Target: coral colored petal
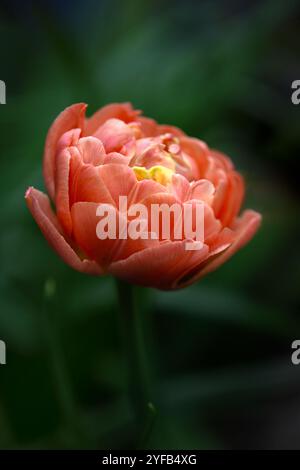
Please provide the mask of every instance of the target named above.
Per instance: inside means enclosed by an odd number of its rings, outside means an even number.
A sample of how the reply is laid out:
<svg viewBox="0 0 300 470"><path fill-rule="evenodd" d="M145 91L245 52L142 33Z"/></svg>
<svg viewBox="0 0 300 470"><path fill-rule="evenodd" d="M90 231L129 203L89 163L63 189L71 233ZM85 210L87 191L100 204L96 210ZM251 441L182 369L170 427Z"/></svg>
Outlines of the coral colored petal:
<svg viewBox="0 0 300 470"><path fill-rule="evenodd" d="M166 187L158 183L153 180L147 179L143 179L145 180L137 181L133 187L129 194L128 199L128 205L139 203L145 199L154 195L155 194L164 192L165 194L167 191Z"/></svg>
<svg viewBox="0 0 300 470"><path fill-rule="evenodd" d="M191 198L200 200L205 202L209 204L212 202L214 193L215 193L215 188L213 184L208 180L204 179L201 179L191 184Z"/></svg>
<svg viewBox="0 0 300 470"><path fill-rule="evenodd" d="M165 240L182 239L184 231L183 222L182 212L182 207L180 202L175 195L167 192L158 192L156 193L144 198L141 202L146 208L148 212L148 221L150 230L158 236L160 240ZM172 205L175 210L172 210Z"/></svg>
<svg viewBox="0 0 300 470"><path fill-rule="evenodd" d="M104 160L105 155L106 155L104 147L101 141L95 137L89 136L91 137L85 137L78 140L77 147L82 157L82 161L87 164L90 164L96 166L102 164Z"/></svg>
<svg viewBox="0 0 300 470"><path fill-rule="evenodd" d="M89 118L86 119L85 128L85 135L90 135L94 134L97 129L109 119L114 118L119 119L127 123L134 121L140 112L140 111L133 109L131 103L115 103L104 106L100 109Z"/></svg>
<svg viewBox="0 0 300 470"><path fill-rule="evenodd" d="M168 289L177 288L176 280L181 277L187 268L196 266L205 259L208 253L208 248L204 245L201 250L189 251L186 250L185 241L179 241L175 242L166 242L155 247L146 249L132 255L127 259L115 262L110 265L108 271L113 275L129 282L150 287L155 287L159 289Z"/></svg>
<svg viewBox="0 0 300 470"><path fill-rule="evenodd" d="M66 108L54 121L48 132L45 145L43 167L43 172L46 188L53 201L55 197L55 160L57 149L57 145L60 138L65 132L75 128L82 128L84 124L84 117L86 108L86 104L82 103L78 103Z"/></svg>
<svg viewBox="0 0 300 470"><path fill-rule="evenodd" d="M212 252L210 257L204 265L199 267L199 269L195 275L189 279L188 285L193 283L212 271L216 270L219 266L223 264L252 239L259 227L261 222L261 215L255 211L247 210L243 214L235 223L233 229L235 238L228 248L216 255L216 253Z"/></svg>
<svg viewBox="0 0 300 470"><path fill-rule="evenodd" d="M115 164L119 164L128 165L130 160L130 157L124 156L123 154L116 152L112 152L108 154L107 154L104 159L104 164L108 164L112 163Z"/></svg>
<svg viewBox="0 0 300 470"><path fill-rule="evenodd" d="M210 155L214 157L219 163L226 171L230 171L233 170L234 167L232 162L230 158L226 155L216 150L212 149L210 149Z"/></svg>
<svg viewBox="0 0 300 470"><path fill-rule="evenodd" d="M220 212L219 217L223 225L228 226L230 225L238 213L241 207L244 197L244 182L242 176L238 173L232 170L228 175L228 186L226 194L223 202L223 206Z"/></svg>
<svg viewBox="0 0 300 470"><path fill-rule="evenodd" d="M107 153L115 151L119 151L126 143L130 141L136 136L140 133L137 123L133 124L127 124L122 121L118 119L110 119L98 128L94 134L94 137L101 140L104 146Z"/></svg>
<svg viewBox="0 0 300 470"><path fill-rule="evenodd" d="M132 169L124 165L112 164L108 164L99 167L98 171L101 179L111 195L117 206L119 202L119 196L128 196L130 192L135 185L137 181L136 177Z"/></svg>
<svg viewBox="0 0 300 470"><path fill-rule="evenodd" d="M66 263L74 269L78 271L90 274L99 275L103 273L99 265L94 262L87 259L81 259L72 248L63 236L61 228L58 221L51 208L48 197L43 193L31 187L27 191L25 197L29 210L40 228L43 234L49 243L62 259Z"/></svg>
<svg viewBox="0 0 300 470"><path fill-rule="evenodd" d="M137 123L138 121L141 125L141 127L142 135L145 137L151 137L157 135L157 130L158 126L155 120L142 116L141 116L137 118Z"/></svg>
<svg viewBox="0 0 300 470"><path fill-rule="evenodd" d="M129 256L132 254L149 246L158 244L158 241L144 240L139 239L134 240L129 237L123 240L119 238L119 217L126 222L125 217L119 214L117 210L115 211L116 229L115 238L100 239L97 235L97 225L101 218L100 216L97 216L97 210L100 204L83 202L80 202L73 205L71 211L73 223L73 235L77 243L81 248L90 258L96 260L105 269L112 262Z"/></svg>
<svg viewBox="0 0 300 470"><path fill-rule="evenodd" d="M83 129L77 128L76 129L72 129L64 133L59 140L56 147L56 154L58 154L64 149L67 147L73 146L77 144L79 140L82 130Z"/></svg>
<svg viewBox="0 0 300 470"><path fill-rule="evenodd" d="M179 128L175 126L167 125L158 125L157 128L156 135L166 134L169 133L177 137L185 136L186 134Z"/></svg>
<svg viewBox="0 0 300 470"><path fill-rule="evenodd" d="M217 170L215 176L214 180L215 190L212 206L214 210L216 217L219 218L223 203L225 199L228 189L228 179L227 175L224 170Z"/></svg>
<svg viewBox="0 0 300 470"><path fill-rule="evenodd" d="M57 154L56 161L56 177L55 182L56 192L55 196L56 212L60 222L68 236L71 236L72 230L72 222L70 212L69 188L69 184L70 164L71 156L68 148L66 148Z"/></svg>
<svg viewBox="0 0 300 470"><path fill-rule="evenodd" d="M73 237L80 248L86 253L88 257L98 262L98 264L105 268L110 259L112 250L116 240L106 239L108 240L101 240L97 237L96 228L100 218L95 214L99 205L98 203L88 202L78 202L72 205L71 211L73 226Z"/></svg>
<svg viewBox="0 0 300 470"><path fill-rule="evenodd" d="M200 140L195 138L187 137L180 137L180 146L183 152L188 156L189 162L192 167L194 174L194 181L205 177L205 173L208 165L208 160L209 150L206 144Z"/></svg>
<svg viewBox="0 0 300 470"><path fill-rule="evenodd" d="M110 193L105 184L101 178L99 174L99 168L89 165L81 165L80 168L75 168L74 175L75 176L71 176L70 185L70 190L71 204L78 202L84 202L107 203L112 205L116 205ZM71 175L73 175L73 168L71 171Z"/></svg>
<svg viewBox="0 0 300 470"><path fill-rule="evenodd" d="M190 185L188 180L183 176L179 174L175 174L172 177L171 191L175 194L177 199L182 202L186 201L190 196Z"/></svg>

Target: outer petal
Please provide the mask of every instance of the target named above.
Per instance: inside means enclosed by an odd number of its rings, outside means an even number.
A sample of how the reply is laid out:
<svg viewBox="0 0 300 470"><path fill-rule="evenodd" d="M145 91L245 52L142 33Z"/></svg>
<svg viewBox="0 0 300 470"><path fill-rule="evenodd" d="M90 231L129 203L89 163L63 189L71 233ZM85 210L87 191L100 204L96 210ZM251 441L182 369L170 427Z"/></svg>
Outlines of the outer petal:
<svg viewBox="0 0 300 470"><path fill-rule="evenodd" d="M57 150L57 145L60 138L64 133L74 128L82 128L84 124L84 117L86 108L86 104L82 103L78 103L66 108L55 120L49 130L47 135L44 153L43 172L46 188L53 201L55 197L55 158Z"/></svg>
<svg viewBox="0 0 300 470"><path fill-rule="evenodd" d="M58 221L51 208L48 197L43 193L31 187L27 191L25 197L28 207L30 211L45 237L53 248L65 262L74 269L78 271L96 275L102 274L101 268L93 261L86 259L82 260L76 253L64 237Z"/></svg>
<svg viewBox="0 0 300 470"><path fill-rule="evenodd" d="M55 181L56 191L55 196L56 212L59 219L64 229L68 236L71 236L72 230L72 222L70 212L69 187L70 162L71 158L69 148L65 148L57 155L56 160L56 175Z"/></svg>
<svg viewBox="0 0 300 470"><path fill-rule="evenodd" d="M56 157L56 195L55 195L57 215L67 234L71 237L72 229L72 221L70 211L70 204L79 197L83 200L102 201L103 195L106 191L106 201L109 196L101 182L96 169L94 165L98 165L102 163L104 158L104 149L102 143L97 139L93 137L80 138L75 146L64 148ZM76 193L74 195L74 187Z"/></svg>
<svg viewBox="0 0 300 470"><path fill-rule="evenodd" d="M244 198L244 182L243 178L240 174L235 171L231 171L228 175L227 187L227 191L224 199L222 208L219 214L219 218L224 226L229 226L239 212Z"/></svg>
<svg viewBox="0 0 300 470"><path fill-rule="evenodd" d="M201 250L191 251L185 250L185 241L179 241L177 242L165 242L156 247L146 249L138 252L123 260L112 263L109 268L109 272L117 277L136 284L165 290L177 288L176 282L177 278L181 277L188 267L192 268L202 262L206 257L208 253L208 249L205 244Z"/></svg>
<svg viewBox="0 0 300 470"><path fill-rule="evenodd" d="M133 109L131 103L114 103L105 106L101 108L89 118L86 121L85 131L85 135L90 135L94 134L97 129L109 119L114 118L119 119L127 123L135 120L136 116L141 112Z"/></svg>
<svg viewBox="0 0 300 470"><path fill-rule="evenodd" d="M216 245L207 261L195 271L193 275L188 278L181 286L182 288L195 282L207 274L213 271L233 256L236 252L250 241L260 226L261 220L261 215L255 211L247 210L243 214L235 223L232 228L235 232L235 239L226 250L217 250ZM232 237L232 234L226 228L225 231L221 233L222 244L227 237Z"/></svg>

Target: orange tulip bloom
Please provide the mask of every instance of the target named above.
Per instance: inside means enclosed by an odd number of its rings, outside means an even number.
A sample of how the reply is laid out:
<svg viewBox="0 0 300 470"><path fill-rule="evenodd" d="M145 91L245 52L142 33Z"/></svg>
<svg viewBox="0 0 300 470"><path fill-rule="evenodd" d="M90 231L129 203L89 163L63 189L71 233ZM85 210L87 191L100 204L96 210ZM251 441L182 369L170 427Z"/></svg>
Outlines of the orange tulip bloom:
<svg viewBox="0 0 300 470"><path fill-rule="evenodd" d="M89 118L85 117L86 105L80 103L69 107L60 114L51 126L46 140L43 169L46 188L56 208L56 215L52 209L47 195L31 187L26 192L26 201L33 216L47 240L66 263L78 271L99 275L107 273L136 284L164 289L175 289L189 285L222 264L251 239L259 227L261 215L249 209L238 217L244 194L244 182L228 157L208 147L204 142L188 136L178 128L158 124L153 120L142 116L128 104L111 104L104 107ZM117 207L119 196L126 196L131 203L142 203L149 207L152 203L181 204L187 201L201 201L204 205L204 244L200 250L189 251L184 248L186 240L138 239L99 239L96 234L97 219L96 211L99 204L110 204Z"/></svg>

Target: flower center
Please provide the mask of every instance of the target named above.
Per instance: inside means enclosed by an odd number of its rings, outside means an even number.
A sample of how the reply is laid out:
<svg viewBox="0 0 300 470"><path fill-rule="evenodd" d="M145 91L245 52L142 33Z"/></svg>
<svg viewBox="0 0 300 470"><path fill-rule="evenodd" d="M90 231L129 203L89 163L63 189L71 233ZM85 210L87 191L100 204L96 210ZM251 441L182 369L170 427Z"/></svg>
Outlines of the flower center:
<svg viewBox="0 0 300 470"><path fill-rule="evenodd" d="M171 169L161 165L155 165L148 169L144 167L140 166L134 166L132 171L134 171L138 181L146 179L151 179L158 183L159 183L165 186L171 182L172 176L175 172L175 171Z"/></svg>

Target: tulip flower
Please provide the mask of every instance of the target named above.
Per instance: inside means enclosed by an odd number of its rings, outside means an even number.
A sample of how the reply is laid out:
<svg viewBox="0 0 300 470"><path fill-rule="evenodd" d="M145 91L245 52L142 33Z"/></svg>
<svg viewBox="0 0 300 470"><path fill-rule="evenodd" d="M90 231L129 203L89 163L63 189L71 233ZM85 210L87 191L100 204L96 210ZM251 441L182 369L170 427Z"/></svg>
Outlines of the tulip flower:
<svg viewBox="0 0 300 470"><path fill-rule="evenodd" d="M42 192L31 187L26 192L26 201L30 211L46 239L63 260L75 270L96 275L110 274L130 283L167 290L182 288L195 282L224 263L253 237L260 224L261 215L251 209L239 214L244 196L244 182L242 176L236 171L230 158L218 151L210 149L203 141L186 135L183 131L173 126L157 124L154 120L143 116L129 104L111 104L102 108L89 118L85 117L86 105L79 102L65 109L56 119L50 128L46 140L43 165L44 180L49 197ZM126 196L130 204L143 204L147 207L157 203L169 205L201 202L204 208L204 235L201 249L187 250L184 234L181 239L155 237L135 239L128 238L100 239L96 230L98 222L97 209L101 204L109 204L119 212L118 203L120 197ZM56 209L52 210L50 199Z"/></svg>
<svg viewBox="0 0 300 470"><path fill-rule="evenodd" d="M89 118L85 117L86 105L79 102L65 109L54 121L47 135L44 154L43 169L45 184L48 195L32 187L28 189L25 196L28 208L45 237L64 262L77 271L100 276L110 274L118 279L118 291L130 368L132 400L138 420L152 422L155 416L155 408L152 401L139 322L141 317L136 313L131 284L167 290L179 289L192 284L224 263L252 238L260 225L261 215L253 210L240 211L244 196L244 182L229 157L208 147L203 141L189 136L174 126L159 124L152 119L143 116L129 104L111 104L102 108ZM153 206L170 208L169 233L164 226L164 215L153 228ZM171 218L171 208L184 208L190 207L191 227L187 234L187 223L179 210L179 219ZM112 222L113 237L103 232L103 217L105 210L117 217ZM148 209L139 220L131 210L138 207ZM202 216L202 224L196 225L199 204ZM144 226L137 237L137 225ZM126 206L120 206L125 197Z"/></svg>

